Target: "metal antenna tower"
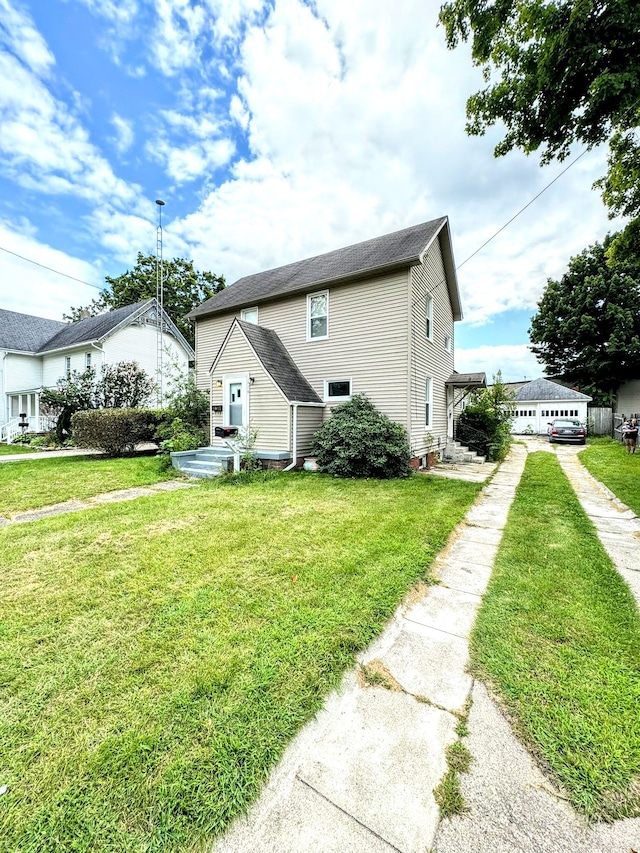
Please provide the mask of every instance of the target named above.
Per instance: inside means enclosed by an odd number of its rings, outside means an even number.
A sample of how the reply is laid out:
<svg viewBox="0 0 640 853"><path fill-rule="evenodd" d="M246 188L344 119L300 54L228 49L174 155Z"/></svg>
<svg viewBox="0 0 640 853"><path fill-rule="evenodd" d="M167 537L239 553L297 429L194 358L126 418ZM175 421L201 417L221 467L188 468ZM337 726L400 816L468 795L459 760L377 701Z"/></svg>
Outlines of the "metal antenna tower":
<svg viewBox="0 0 640 853"><path fill-rule="evenodd" d="M162 208L166 203L158 198L155 202L158 208L157 242L156 253L156 298L159 311L157 326L157 404L160 409L163 404L163 348L164 342L163 338L164 318L163 252L162 239Z"/></svg>

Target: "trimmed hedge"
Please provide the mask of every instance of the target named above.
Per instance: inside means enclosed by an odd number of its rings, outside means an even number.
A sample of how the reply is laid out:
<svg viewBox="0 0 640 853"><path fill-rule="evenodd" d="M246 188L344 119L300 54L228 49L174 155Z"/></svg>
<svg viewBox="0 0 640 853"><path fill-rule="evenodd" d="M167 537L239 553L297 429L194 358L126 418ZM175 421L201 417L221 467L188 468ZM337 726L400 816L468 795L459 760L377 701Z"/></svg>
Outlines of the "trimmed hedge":
<svg viewBox="0 0 640 853"><path fill-rule="evenodd" d="M136 409L96 409L76 412L72 417L71 422L74 443L79 447L101 450L110 456L121 456L133 452L138 443L155 441L155 436L159 423L163 418L164 412L156 410Z"/></svg>

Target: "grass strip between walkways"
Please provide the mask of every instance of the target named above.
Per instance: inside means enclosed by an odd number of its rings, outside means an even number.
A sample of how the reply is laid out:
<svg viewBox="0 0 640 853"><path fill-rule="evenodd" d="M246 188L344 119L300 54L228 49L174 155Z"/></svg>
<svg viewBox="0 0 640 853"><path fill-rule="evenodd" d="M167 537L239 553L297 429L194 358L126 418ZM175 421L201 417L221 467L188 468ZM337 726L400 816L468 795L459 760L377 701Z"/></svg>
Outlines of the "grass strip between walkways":
<svg viewBox="0 0 640 853"><path fill-rule="evenodd" d="M539 451L529 455L498 554L493 574L472 636L471 649L474 673L488 680L510 714L516 730L563 789L575 808L591 819L610 820L640 813L640 617L632 594L611 563L553 454Z"/></svg>
<svg viewBox="0 0 640 853"><path fill-rule="evenodd" d="M625 446L619 441L608 438L595 438L589 440L589 446L579 454L579 459L593 476L608 487L621 501L634 510L635 514L640 516L640 445L636 449L635 455L628 453Z"/></svg>
<svg viewBox="0 0 640 853"><path fill-rule="evenodd" d="M174 477L176 473L173 469L161 471L158 457L139 456L128 458L74 456L45 459L24 460L0 464L0 515L7 515L26 510L39 508L72 499L79 500L105 492L133 487L150 485Z"/></svg>
<svg viewBox="0 0 640 853"><path fill-rule="evenodd" d="M0 529L0 549L6 570L0 595L0 784L9 786L0 800L0 835L3 853L121 853L194 850L221 830L252 801L291 737L321 706L324 698L380 629L414 582L430 576L430 564L479 492L478 484L418 476L393 482L340 480L320 475L282 474L239 485L204 483L201 487Z"/></svg>

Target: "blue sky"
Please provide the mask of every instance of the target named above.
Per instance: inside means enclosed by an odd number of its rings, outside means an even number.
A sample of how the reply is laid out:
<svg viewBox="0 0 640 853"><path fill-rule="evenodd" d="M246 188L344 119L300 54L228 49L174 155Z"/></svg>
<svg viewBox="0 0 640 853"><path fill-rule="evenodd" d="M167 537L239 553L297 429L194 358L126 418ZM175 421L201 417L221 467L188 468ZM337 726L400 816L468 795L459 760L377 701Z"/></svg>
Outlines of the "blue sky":
<svg viewBox="0 0 640 853"><path fill-rule="evenodd" d="M462 263L567 165L539 167L537 157L514 152L498 161L492 157L500 128L479 139L465 136L465 98L482 86L481 74L472 66L467 46L447 52L434 0L348 0L79 0L0 0L0 116L0 307L60 319L70 306L88 304L105 280L134 266L137 252L155 253L158 197L163 199L164 255L185 257L233 282L242 275L283 264L444 215L450 218L465 320L456 327L456 369L501 372L507 381L543 374L527 347L527 328L548 277L561 276L570 257L614 229L592 183L606 169L604 151L589 152L505 230L469 261Z"/></svg>

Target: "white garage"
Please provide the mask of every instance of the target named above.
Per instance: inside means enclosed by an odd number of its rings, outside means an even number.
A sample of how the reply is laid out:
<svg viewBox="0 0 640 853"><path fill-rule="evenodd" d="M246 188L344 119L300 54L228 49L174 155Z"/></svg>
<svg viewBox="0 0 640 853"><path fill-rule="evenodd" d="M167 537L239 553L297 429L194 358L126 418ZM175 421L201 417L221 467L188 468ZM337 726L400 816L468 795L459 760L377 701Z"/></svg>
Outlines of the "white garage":
<svg viewBox="0 0 640 853"><path fill-rule="evenodd" d="M556 417L577 417L581 422L586 423L587 417L587 404L593 400L590 396L543 378L539 378L523 386L516 392L514 418L511 432L517 434L546 434L549 422Z"/></svg>

